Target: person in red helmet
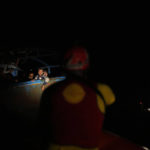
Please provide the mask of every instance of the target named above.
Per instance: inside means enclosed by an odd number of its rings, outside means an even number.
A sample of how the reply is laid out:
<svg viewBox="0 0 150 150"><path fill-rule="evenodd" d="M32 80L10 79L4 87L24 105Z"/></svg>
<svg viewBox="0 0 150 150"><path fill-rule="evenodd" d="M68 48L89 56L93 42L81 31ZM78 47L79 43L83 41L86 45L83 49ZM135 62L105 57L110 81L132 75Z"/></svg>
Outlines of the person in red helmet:
<svg viewBox="0 0 150 150"><path fill-rule="evenodd" d="M42 96L41 102L40 113L41 121L40 121L43 126L42 130L43 136L43 143L42 150L45 144L45 149L54 150L98 150L102 149L108 150L103 143L107 143L103 137L102 139L103 134L102 129L105 111L106 111L106 106L113 104L115 101L115 95L112 90L108 85L96 83L88 80L86 76L86 72L89 66L89 57L87 51L84 47L74 47L65 54L63 63L64 69L66 73L66 78L65 80L55 84L45 90Z"/></svg>
<svg viewBox="0 0 150 150"><path fill-rule="evenodd" d="M69 70L75 70L73 71L82 70L86 70L88 68L89 64L89 59L88 54L85 48L81 47L76 47L67 52L64 58L64 63L66 64L64 64L66 69Z"/></svg>

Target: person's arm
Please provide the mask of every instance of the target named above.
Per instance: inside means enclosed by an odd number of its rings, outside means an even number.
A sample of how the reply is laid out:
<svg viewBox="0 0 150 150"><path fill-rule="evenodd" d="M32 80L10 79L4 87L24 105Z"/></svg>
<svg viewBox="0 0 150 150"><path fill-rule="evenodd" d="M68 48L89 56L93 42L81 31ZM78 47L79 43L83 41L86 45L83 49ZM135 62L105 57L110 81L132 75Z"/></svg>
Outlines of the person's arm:
<svg viewBox="0 0 150 150"><path fill-rule="evenodd" d="M50 81L49 77L45 77L44 80L44 84L42 86L42 91L43 91L49 87L50 85L49 81Z"/></svg>
<svg viewBox="0 0 150 150"><path fill-rule="evenodd" d="M38 80L38 75L36 75L34 79L34 80Z"/></svg>
<svg viewBox="0 0 150 150"><path fill-rule="evenodd" d="M107 106L113 104L116 100L116 99L115 95L113 91L108 85L104 84L98 84L97 89L98 87L98 89L101 93L103 96L105 100L105 102Z"/></svg>

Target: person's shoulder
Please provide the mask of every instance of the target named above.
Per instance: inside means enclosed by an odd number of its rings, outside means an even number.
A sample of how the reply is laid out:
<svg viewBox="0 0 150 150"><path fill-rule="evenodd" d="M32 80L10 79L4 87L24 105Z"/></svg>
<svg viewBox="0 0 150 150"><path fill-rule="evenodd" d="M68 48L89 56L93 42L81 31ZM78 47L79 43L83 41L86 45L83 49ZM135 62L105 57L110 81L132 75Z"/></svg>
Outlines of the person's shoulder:
<svg viewBox="0 0 150 150"><path fill-rule="evenodd" d="M100 82L96 83L97 87L99 88L103 88L107 90L110 90L111 88L108 84L104 83L98 83Z"/></svg>
<svg viewBox="0 0 150 150"><path fill-rule="evenodd" d="M97 83L97 88L103 95L105 99L107 105L110 105L114 103L116 98L115 99L115 95L112 89L108 84L102 83Z"/></svg>

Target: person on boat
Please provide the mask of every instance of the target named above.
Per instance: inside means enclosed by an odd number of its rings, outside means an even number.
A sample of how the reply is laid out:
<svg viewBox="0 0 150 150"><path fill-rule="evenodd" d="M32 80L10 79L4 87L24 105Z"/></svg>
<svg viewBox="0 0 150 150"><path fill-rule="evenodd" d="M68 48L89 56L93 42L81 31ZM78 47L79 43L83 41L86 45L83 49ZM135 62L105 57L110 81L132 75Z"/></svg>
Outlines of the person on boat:
<svg viewBox="0 0 150 150"><path fill-rule="evenodd" d="M42 86L42 91L43 91L50 85L49 80L50 82L50 78L48 77L48 73L45 69L43 72L44 82Z"/></svg>
<svg viewBox="0 0 150 150"><path fill-rule="evenodd" d="M43 76L44 73L42 68L39 68L38 71L38 75L35 76L34 80L44 80L44 74Z"/></svg>

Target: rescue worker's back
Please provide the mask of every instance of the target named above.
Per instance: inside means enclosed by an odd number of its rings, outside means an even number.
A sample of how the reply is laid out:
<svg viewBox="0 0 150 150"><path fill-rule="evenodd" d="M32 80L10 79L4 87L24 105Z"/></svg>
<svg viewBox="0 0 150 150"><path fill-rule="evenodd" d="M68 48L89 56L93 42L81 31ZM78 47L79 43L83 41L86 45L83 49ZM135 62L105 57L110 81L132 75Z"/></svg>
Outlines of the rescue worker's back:
<svg viewBox="0 0 150 150"><path fill-rule="evenodd" d="M110 87L104 84L99 84L91 82L84 80L84 76L77 76L77 70L82 72L88 68L88 55L85 49L81 48L77 48L70 51L66 55L65 59L66 59L65 64L68 71L72 73L67 73L66 80L56 84L48 88L44 93L42 97L42 108L44 117L45 117L47 129L49 132L47 136L49 140L49 148L55 150L63 149L64 150L70 149L71 150L89 149L93 150L94 149L98 149L99 142L101 134L104 117L105 110L106 106L111 104L115 102L115 96L113 92Z"/></svg>

